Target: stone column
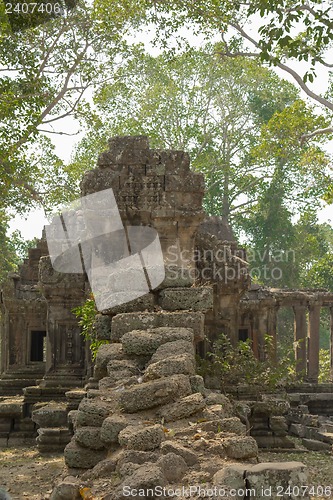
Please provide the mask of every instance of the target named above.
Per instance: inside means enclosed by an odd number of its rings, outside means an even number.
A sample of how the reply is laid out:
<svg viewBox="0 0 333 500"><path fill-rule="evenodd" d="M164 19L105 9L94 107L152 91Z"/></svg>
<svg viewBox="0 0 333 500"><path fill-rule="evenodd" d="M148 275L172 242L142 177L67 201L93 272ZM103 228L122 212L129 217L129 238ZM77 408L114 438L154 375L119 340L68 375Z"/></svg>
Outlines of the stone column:
<svg viewBox="0 0 333 500"><path fill-rule="evenodd" d="M265 336L267 335L268 331L268 312L267 308L266 308L261 309L260 307L259 311L258 322L258 329L257 333L258 337L258 355L259 361L265 361L266 354L265 347Z"/></svg>
<svg viewBox="0 0 333 500"><path fill-rule="evenodd" d="M296 374L297 378L301 378L301 377L306 375L307 367L307 321L306 317L307 307L304 305L293 305L294 317L294 340L298 343L295 348Z"/></svg>
<svg viewBox="0 0 333 500"><path fill-rule="evenodd" d="M268 311L268 329L267 333L271 336L273 341L272 344L272 361L276 363L277 361L277 318L278 306L277 306L270 308Z"/></svg>
<svg viewBox="0 0 333 500"><path fill-rule="evenodd" d="M308 336L308 371L307 376L309 381L317 383L318 382L319 368L319 338L320 316L320 310L321 306L317 304L309 305L309 313Z"/></svg>
<svg viewBox="0 0 333 500"><path fill-rule="evenodd" d="M330 369L331 379L333 379L333 307L331 307L329 308L330 312Z"/></svg>

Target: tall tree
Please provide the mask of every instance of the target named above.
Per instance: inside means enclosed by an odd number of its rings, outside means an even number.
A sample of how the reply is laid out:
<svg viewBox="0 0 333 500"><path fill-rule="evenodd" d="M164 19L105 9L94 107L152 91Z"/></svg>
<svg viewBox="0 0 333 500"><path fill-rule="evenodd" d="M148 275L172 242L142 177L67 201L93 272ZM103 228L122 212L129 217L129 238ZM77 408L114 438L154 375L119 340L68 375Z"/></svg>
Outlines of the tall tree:
<svg viewBox="0 0 333 500"><path fill-rule="evenodd" d="M180 36L179 27L187 26L192 32L203 32L209 36L220 36L222 40L221 55L254 57L277 67L289 74L306 94L317 103L327 109L332 117L333 105L331 88L326 96L322 95L310 86L315 79L318 67L329 69L333 67L329 57L329 51L332 47L333 38L332 25L332 9L329 1L315 0L272 0L268 2L264 0L236 1L205 0L201 2L194 2L190 0L175 0L171 2L158 2L151 0L148 4L152 6L152 15L159 28L158 37L165 44L171 33ZM302 142L316 134L333 133L332 124L322 129L315 129L302 136ZM296 70L295 61L300 61L307 64L305 72ZM246 41L245 49L239 47L234 38Z"/></svg>
<svg viewBox="0 0 333 500"><path fill-rule="evenodd" d="M75 9L64 10L58 15L41 14L37 11L24 16L14 11L16 4L22 7L22 1L6 5L1 2L0 17L1 28L0 63L0 118L1 122L0 143L0 192L3 205L21 211L35 203L52 205L61 199L73 196L71 181L61 161L56 157L50 138L54 134L64 135L61 119L67 118L74 119L73 135L79 130L75 121L84 115L86 105L84 99L86 92L112 75L113 65L121 63L121 53L127 49L123 37L139 12L127 12L120 0L113 0L110 4L110 14L101 20L98 12L88 1L78 0ZM62 2L50 2L50 6L60 6ZM22 25L18 24L18 20L22 20Z"/></svg>
<svg viewBox="0 0 333 500"><path fill-rule="evenodd" d="M282 136L284 151L287 155L285 172L298 170L294 164L305 158L296 152L288 156L288 132L292 141L296 141L297 127L302 126L302 130L312 127L314 122L322 122L323 118L315 116L299 99L295 88L255 61L250 61L245 58L236 61L225 57L222 62L217 52L218 46L209 44L200 50L191 49L171 58L168 53L155 57L147 55L140 46L131 59L119 69L113 82L105 85L95 96L95 113L90 122L87 135L79 145L71 167L73 171L80 173L94 163L99 150L105 146L108 136L116 134L148 134L153 147L163 148L184 149L191 154L193 168L205 173L207 185L206 208L209 213L221 215L224 219L230 221L240 217L240 212L247 213L273 178L279 149L275 153L275 162L260 157L271 148L270 142L274 141L274 128L279 122L279 113L283 114L283 123L290 130L277 129L277 136ZM322 174L326 166L324 154L315 148L318 161L313 160L315 174L323 186ZM309 146L302 151L308 157L315 152ZM292 186L295 190L296 182Z"/></svg>

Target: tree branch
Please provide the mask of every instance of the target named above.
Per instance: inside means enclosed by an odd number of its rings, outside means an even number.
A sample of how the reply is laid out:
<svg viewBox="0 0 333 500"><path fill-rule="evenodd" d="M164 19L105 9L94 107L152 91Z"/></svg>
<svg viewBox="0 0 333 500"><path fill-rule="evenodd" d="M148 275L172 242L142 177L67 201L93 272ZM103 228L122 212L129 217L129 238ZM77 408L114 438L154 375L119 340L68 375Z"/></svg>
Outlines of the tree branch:
<svg viewBox="0 0 333 500"><path fill-rule="evenodd" d="M63 135L68 136L75 136L79 134L79 131L78 131L74 133L59 132L55 131L50 131L45 129L41 129L37 128L38 132L41 132L49 134Z"/></svg>
<svg viewBox="0 0 333 500"><path fill-rule="evenodd" d="M269 57L273 64L291 75L296 81L302 90L310 97L314 100L321 104L332 111L333 111L333 103L322 97L309 89L309 88L304 82L300 75L294 70L288 66L283 63L274 61L272 56ZM244 38L254 45L256 48L260 49L259 43L244 31L242 27L235 23L229 24Z"/></svg>
<svg viewBox="0 0 333 500"><path fill-rule="evenodd" d="M325 127L327 128L318 129L310 133L304 134L301 136L300 141L301 145L302 145L309 139L316 136L321 135L332 133L333 133L333 127Z"/></svg>
<svg viewBox="0 0 333 500"><path fill-rule="evenodd" d="M64 96L68 90L68 84L72 75L74 74L76 69L80 63L83 59L86 52L89 46L89 42L86 42L85 46L80 55L79 55L74 63L67 73L64 83L61 90L49 105L43 111L40 116L40 121L44 123L48 123L55 120L43 121L43 120L52 110ZM69 115L68 114L64 115L65 116Z"/></svg>

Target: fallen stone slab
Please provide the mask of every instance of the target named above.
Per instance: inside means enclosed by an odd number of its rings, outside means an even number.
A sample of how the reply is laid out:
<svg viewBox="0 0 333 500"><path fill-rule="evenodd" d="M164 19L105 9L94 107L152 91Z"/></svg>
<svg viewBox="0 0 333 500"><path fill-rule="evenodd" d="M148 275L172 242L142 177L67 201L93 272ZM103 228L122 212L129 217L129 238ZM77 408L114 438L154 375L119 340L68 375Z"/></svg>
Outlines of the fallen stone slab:
<svg viewBox="0 0 333 500"><path fill-rule="evenodd" d="M325 443L321 441L303 438L302 441L303 446L312 451L324 451L331 452L332 446L331 444Z"/></svg>
<svg viewBox="0 0 333 500"><path fill-rule="evenodd" d="M118 439L120 445L125 447L131 449L142 451L146 451L153 450L159 447L165 436L164 435L163 427L158 424L151 426L127 426L126 428L119 432Z"/></svg>
<svg viewBox="0 0 333 500"><path fill-rule="evenodd" d="M181 399L174 403L165 406L159 409L158 413L166 422L170 422L178 420L189 417L205 408L205 402L204 398L201 393L195 393L197 394L192 394Z"/></svg>
<svg viewBox="0 0 333 500"><path fill-rule="evenodd" d="M206 311L213 308L213 291L212 287L200 287L194 288L169 288L161 291L159 297L159 305L166 310L173 310Z"/></svg>
<svg viewBox="0 0 333 500"><path fill-rule="evenodd" d="M238 417L229 417L231 418L226 418L218 420L214 420L206 422L200 424L201 429L207 432L222 433L233 433L239 435L246 435L246 426L242 423Z"/></svg>
<svg viewBox="0 0 333 500"><path fill-rule="evenodd" d="M119 404L122 410L126 413L134 413L141 410L157 407L174 401L180 398L191 394L191 388L188 375L174 375L173 376L142 383L119 392Z"/></svg>
<svg viewBox="0 0 333 500"><path fill-rule="evenodd" d="M166 454L171 453L181 456L184 460L188 466L192 466L196 464L198 460L196 453L176 442L176 441L167 440L162 442L160 447L162 454Z"/></svg>
<svg viewBox="0 0 333 500"><path fill-rule="evenodd" d="M234 498L237 500L244 500L245 494L243 493L246 488L245 474L246 470L246 465L231 465L225 467L214 474L212 482L216 486L226 494L222 495L227 498ZM231 497L230 493L232 493L232 497Z"/></svg>
<svg viewBox="0 0 333 500"><path fill-rule="evenodd" d="M246 471L246 479L248 488L254 490L256 500L267 500L267 498L276 499L280 498L284 499L288 499L292 498L296 500L301 499L309 500L309 496L302 486L306 487L308 485L307 480L306 468L304 464L299 462L286 462L282 463L261 463L253 466Z"/></svg>
<svg viewBox="0 0 333 500"><path fill-rule="evenodd" d="M135 330L124 334L121 340L124 352L129 355L144 356L149 356L153 355L160 345L177 340L184 340L188 342L193 342L193 330L181 327L177 328L159 327L161 328L157 328L146 330Z"/></svg>
<svg viewBox="0 0 333 500"><path fill-rule="evenodd" d="M306 428L304 425L295 423L292 423L289 428L289 433L298 437L302 437L301 438L305 437L306 432Z"/></svg>
<svg viewBox="0 0 333 500"><path fill-rule="evenodd" d="M166 484L166 480L164 476L161 468L156 465L146 464L141 466L136 470L128 477L126 477L126 480L116 493L116 495L125 495L129 498L132 490L140 490L140 492L146 492L145 496L141 495L141 498L149 498L153 498L149 492L149 490L154 490L157 486L162 487ZM114 500L114 494L112 494L108 497L105 497L105 500ZM124 497L119 496L120 499Z"/></svg>

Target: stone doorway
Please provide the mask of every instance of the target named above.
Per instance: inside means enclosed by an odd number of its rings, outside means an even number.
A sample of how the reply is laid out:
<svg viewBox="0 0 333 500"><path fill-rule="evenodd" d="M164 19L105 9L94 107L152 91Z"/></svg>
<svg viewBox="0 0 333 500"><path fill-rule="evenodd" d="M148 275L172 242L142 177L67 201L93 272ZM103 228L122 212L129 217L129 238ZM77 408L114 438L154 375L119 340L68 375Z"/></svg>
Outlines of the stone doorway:
<svg viewBox="0 0 333 500"><path fill-rule="evenodd" d="M238 341L246 342L249 337L249 329L247 328L240 328L238 331Z"/></svg>
<svg viewBox="0 0 333 500"><path fill-rule="evenodd" d="M30 362L46 362L46 331L42 330L36 330L31 332L30 353Z"/></svg>

